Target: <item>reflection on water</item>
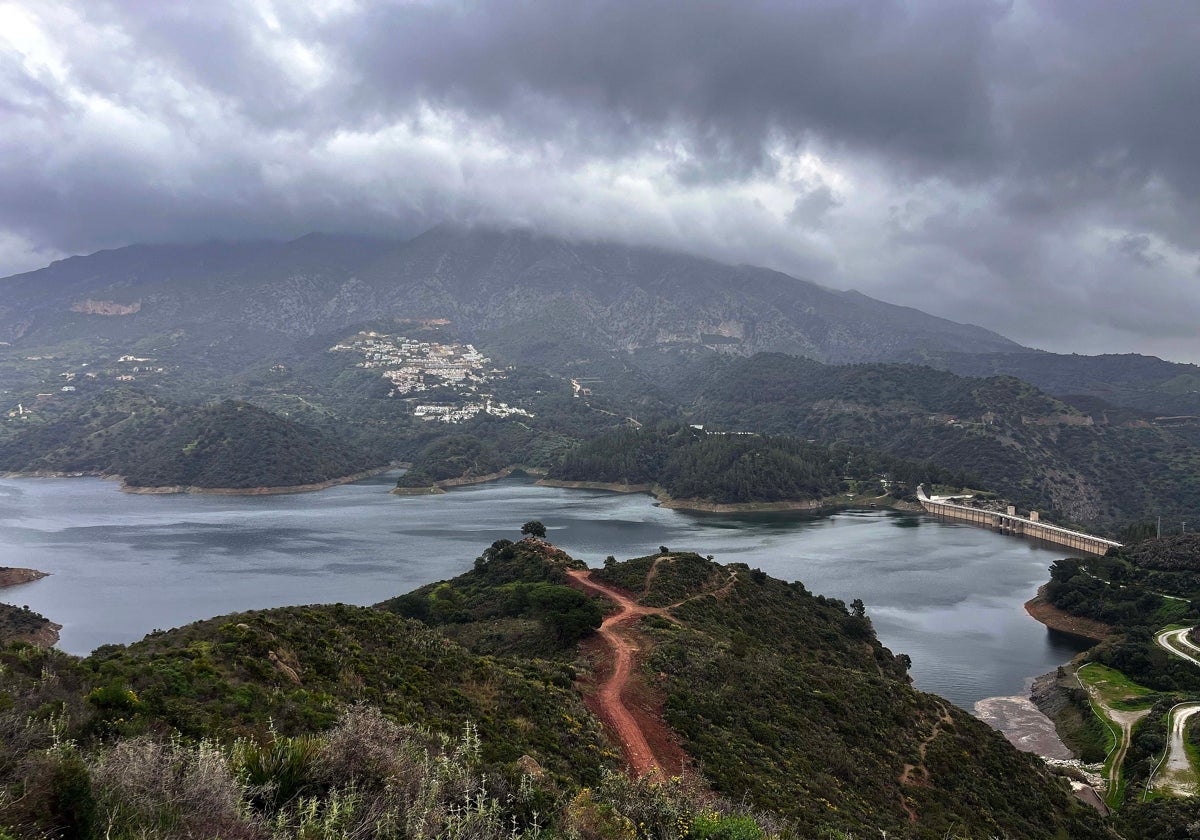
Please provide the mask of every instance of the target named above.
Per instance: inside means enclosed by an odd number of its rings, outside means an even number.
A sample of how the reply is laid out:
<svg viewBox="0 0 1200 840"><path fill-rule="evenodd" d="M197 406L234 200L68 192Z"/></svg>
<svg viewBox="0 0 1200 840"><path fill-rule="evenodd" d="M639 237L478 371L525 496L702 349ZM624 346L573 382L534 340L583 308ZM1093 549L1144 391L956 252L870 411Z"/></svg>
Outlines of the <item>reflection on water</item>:
<svg viewBox="0 0 1200 840"><path fill-rule="evenodd" d="M83 654L102 643L135 641L147 632L238 610L311 602L374 603L428 582L459 574L495 539L516 537L520 524L534 518L547 524L551 541L594 566L610 554L623 558L653 553L660 545L714 555L720 562L743 562L788 580L801 580L811 591L846 600L862 597L883 643L912 657L914 682L967 708L983 697L1020 693L1026 678L1045 672L1083 648L1082 641L1048 632L1022 611L1060 551L974 528L909 514L872 510L820 514L695 515L659 508L648 496L547 488L514 478L426 497L394 497L386 492L395 477L384 476L311 494L257 497L127 495L94 478L0 480L0 565L28 566L51 572L53 577L6 592L7 601L28 605L63 625L61 648Z"/></svg>

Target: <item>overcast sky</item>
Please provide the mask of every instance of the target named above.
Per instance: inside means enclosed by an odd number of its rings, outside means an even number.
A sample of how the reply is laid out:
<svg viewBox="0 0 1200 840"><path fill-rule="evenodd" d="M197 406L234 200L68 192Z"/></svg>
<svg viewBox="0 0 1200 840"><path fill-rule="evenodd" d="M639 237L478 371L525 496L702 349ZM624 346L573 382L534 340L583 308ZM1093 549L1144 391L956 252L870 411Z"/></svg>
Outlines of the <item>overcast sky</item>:
<svg viewBox="0 0 1200 840"><path fill-rule="evenodd" d="M730 261L753 263L990 328L1026 344L1066 352L1141 352L1200 363L1200 2L1080 0L1057 2L829 2L532 0L508 3L209 0L193 3L154 0L0 1L0 276L40 266L60 256L138 242L297 236L313 230L410 235L444 220L530 225L556 234L666 245Z"/></svg>

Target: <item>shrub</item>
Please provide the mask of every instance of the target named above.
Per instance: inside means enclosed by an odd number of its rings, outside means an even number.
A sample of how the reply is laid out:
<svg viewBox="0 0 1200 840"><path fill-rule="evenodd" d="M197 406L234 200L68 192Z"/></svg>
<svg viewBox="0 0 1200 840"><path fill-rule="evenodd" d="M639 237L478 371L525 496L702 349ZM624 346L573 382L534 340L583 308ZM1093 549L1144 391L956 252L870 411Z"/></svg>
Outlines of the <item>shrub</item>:
<svg viewBox="0 0 1200 840"><path fill-rule="evenodd" d="M762 840L764 833L755 820L748 816L724 816L714 813L697 815L690 834L697 840Z"/></svg>
<svg viewBox="0 0 1200 840"><path fill-rule="evenodd" d="M165 742L142 736L121 741L94 761L93 777L102 815L113 836L121 836L122 829L131 834L152 825L177 836L219 836L226 838L258 836L252 821L243 819L243 787L236 778L226 753L214 742L202 741L192 748L175 739Z"/></svg>
<svg viewBox="0 0 1200 840"><path fill-rule="evenodd" d="M235 755L237 768L243 781L254 790L253 802L269 813L276 811L310 788L314 782L316 761L320 750L320 742L308 737L292 738L274 735L270 744L262 745L247 740L239 741Z"/></svg>

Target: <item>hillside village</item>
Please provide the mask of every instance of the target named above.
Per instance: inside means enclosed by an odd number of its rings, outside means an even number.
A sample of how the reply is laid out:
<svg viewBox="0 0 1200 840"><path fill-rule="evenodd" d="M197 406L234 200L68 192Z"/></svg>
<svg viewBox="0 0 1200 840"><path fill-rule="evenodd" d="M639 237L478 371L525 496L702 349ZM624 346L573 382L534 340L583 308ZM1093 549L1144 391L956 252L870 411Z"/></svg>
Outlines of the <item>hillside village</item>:
<svg viewBox="0 0 1200 840"><path fill-rule="evenodd" d="M421 420L460 424L482 413L498 417L533 416L530 412L494 399L489 387L497 380L505 377L505 370L490 365L492 361L470 344L430 342L364 330L328 349L332 353L356 353L364 359L356 366L377 371L393 386L390 396L410 398L419 393L432 392L430 402L414 404L412 414Z"/></svg>
<svg viewBox="0 0 1200 840"><path fill-rule="evenodd" d="M46 376L54 376L42 381L46 391L26 396L10 407L5 416L10 420L30 420L57 397L71 398L82 387L94 393L95 387L111 382L127 384L147 380L160 380L171 371L154 358L125 354L115 360L93 357L89 361L79 362L56 374L47 371ZM23 362L38 364L57 364L62 360L52 355L33 355L23 357Z"/></svg>

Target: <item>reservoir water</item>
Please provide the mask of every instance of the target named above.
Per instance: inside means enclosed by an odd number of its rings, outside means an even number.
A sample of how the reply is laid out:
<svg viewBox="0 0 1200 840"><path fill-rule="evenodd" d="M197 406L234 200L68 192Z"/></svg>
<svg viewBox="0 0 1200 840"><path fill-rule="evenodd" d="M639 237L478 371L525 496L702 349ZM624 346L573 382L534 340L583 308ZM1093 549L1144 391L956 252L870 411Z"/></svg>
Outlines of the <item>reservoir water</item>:
<svg viewBox="0 0 1200 840"><path fill-rule="evenodd" d="M1082 649L1078 641L1046 630L1022 610L1062 551L965 525L888 511L848 511L825 515L784 514L745 516L695 515L656 507L648 496L540 487L515 478L426 497L395 497L387 492L395 476L305 494L275 496L131 495L118 492L114 483L87 478L0 480L0 566L33 567L53 576L0 592L2 600L31 608L63 625L59 648L83 655L102 644L135 642L147 633L230 612L283 605L324 602L370 604L467 570L485 547L498 538L518 539L520 523L536 518L548 525L550 541L595 567L609 554L621 559L655 553L660 545L712 555L720 562L743 562L788 580L801 580L810 591L846 600L862 598L884 645L911 655L916 686L942 695L968 710L981 698L1022 693L1028 678L1052 669Z"/></svg>

